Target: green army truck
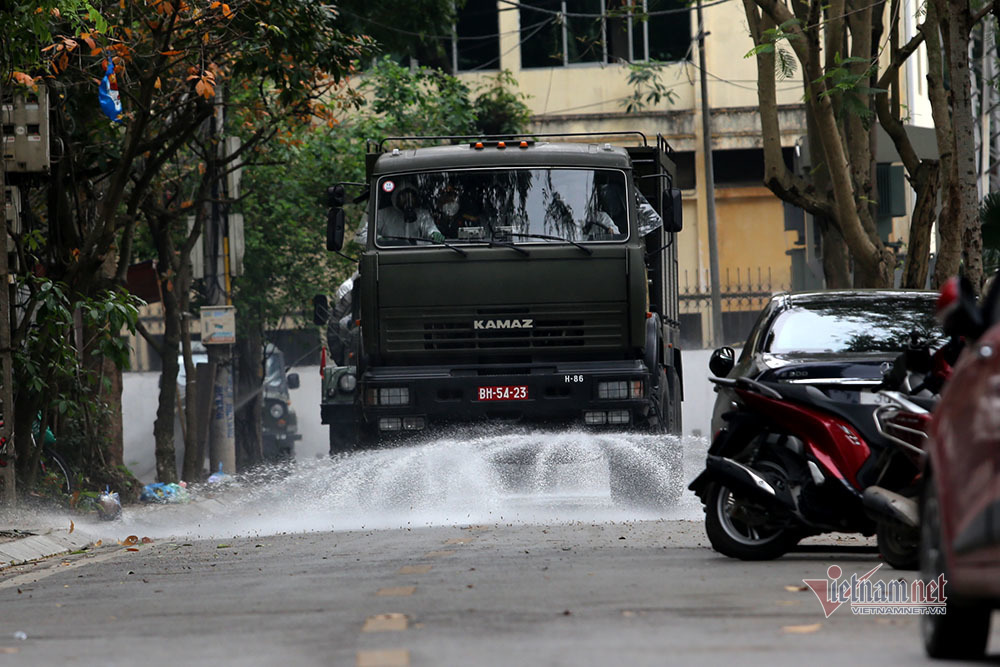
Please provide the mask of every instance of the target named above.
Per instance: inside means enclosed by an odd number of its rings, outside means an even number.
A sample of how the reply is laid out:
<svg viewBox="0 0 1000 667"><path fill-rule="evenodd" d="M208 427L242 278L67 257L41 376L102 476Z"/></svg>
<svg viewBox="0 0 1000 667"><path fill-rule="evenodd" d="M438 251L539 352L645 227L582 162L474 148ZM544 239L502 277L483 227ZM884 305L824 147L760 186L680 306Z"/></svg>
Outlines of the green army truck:
<svg viewBox="0 0 1000 667"><path fill-rule="evenodd" d="M375 445L450 424L487 423L551 423L581 428L681 432L682 369L679 342L676 233L681 229L681 196L673 184L675 169L667 143L661 136L652 144L639 132L598 136L394 138L381 141L367 157L367 182L356 202L367 200L365 246L354 280L341 288L351 308L329 319L329 303L317 304L317 324L330 319L330 347L344 351L324 367L321 421L330 427L330 453ZM345 226L343 186L329 189L328 250L341 251ZM439 145L411 148L417 140L435 139Z"/></svg>

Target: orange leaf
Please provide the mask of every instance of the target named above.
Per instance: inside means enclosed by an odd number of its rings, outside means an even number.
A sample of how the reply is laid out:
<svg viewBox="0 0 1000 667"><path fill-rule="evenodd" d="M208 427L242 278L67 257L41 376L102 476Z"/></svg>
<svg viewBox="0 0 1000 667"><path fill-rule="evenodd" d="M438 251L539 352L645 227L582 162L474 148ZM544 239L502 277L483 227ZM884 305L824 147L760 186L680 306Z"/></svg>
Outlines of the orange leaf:
<svg viewBox="0 0 1000 667"><path fill-rule="evenodd" d="M206 170L205 164L203 163L199 163L198 168L199 173L200 175L204 175Z"/></svg>
<svg viewBox="0 0 1000 667"><path fill-rule="evenodd" d="M222 4L220 1L216 0L212 2L211 3L209 9L213 10L217 8Z"/></svg>
<svg viewBox="0 0 1000 667"><path fill-rule="evenodd" d="M99 55L103 53L103 49L99 47L92 49L92 50L90 54L91 56L95 56Z"/></svg>
<svg viewBox="0 0 1000 667"><path fill-rule="evenodd" d="M227 4L222 4L222 10L223 14L226 19L233 19L234 13Z"/></svg>
<svg viewBox="0 0 1000 667"><path fill-rule="evenodd" d="M160 52L160 55L167 56L172 56L181 55L183 51L177 50L168 50L170 51L166 51Z"/></svg>
<svg viewBox="0 0 1000 667"><path fill-rule="evenodd" d="M138 552L140 550L136 548L127 548L126 551L134 552Z"/></svg>
<svg viewBox="0 0 1000 667"><path fill-rule="evenodd" d="M63 53L59 60L59 68L62 70L67 70L69 63L69 57L68 53Z"/></svg>
<svg viewBox="0 0 1000 667"><path fill-rule="evenodd" d="M137 544L139 542L139 538L135 535L130 535L121 543L128 546Z"/></svg>
<svg viewBox="0 0 1000 667"><path fill-rule="evenodd" d="M69 534L71 534L74 532L75 528L75 524L71 519L70 523Z"/></svg>
<svg viewBox="0 0 1000 667"><path fill-rule="evenodd" d="M33 78L29 75L25 73L17 71L14 71L12 75L14 81L22 85L31 87L35 87L35 82Z"/></svg>
<svg viewBox="0 0 1000 667"><path fill-rule="evenodd" d="M159 90L161 89L161 78L157 77L154 83L154 89Z"/></svg>
<svg viewBox="0 0 1000 667"><path fill-rule="evenodd" d="M45 47L40 50L40 52L45 52L50 50L56 47L58 45L56 44L52 44L50 45Z"/></svg>
<svg viewBox="0 0 1000 667"><path fill-rule="evenodd" d="M50 10L50 14L57 19L61 17L61 14L58 8L53 8Z"/></svg>

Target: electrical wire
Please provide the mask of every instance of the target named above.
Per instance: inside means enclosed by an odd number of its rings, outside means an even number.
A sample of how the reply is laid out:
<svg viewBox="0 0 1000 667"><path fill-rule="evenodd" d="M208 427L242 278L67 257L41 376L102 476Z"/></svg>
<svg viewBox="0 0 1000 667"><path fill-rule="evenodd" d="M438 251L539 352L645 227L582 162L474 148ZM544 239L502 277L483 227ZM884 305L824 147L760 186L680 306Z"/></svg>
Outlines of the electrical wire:
<svg viewBox="0 0 1000 667"><path fill-rule="evenodd" d="M620 12L583 13L579 12L566 12L527 5L513 0L497 0L500 2L518 8L559 16L587 18L619 18L624 15ZM635 16L646 17L687 13L692 11L691 6L672 9L649 11L641 11L629 14ZM727 3L732 0L716 0L702 5L703 9Z"/></svg>
<svg viewBox="0 0 1000 667"><path fill-rule="evenodd" d="M542 28L549 24L554 22L556 18L550 18L531 26L535 28L528 35L524 37L515 45L491 60L465 71L476 71L486 69L490 66L500 61L501 58L509 54L522 45L529 39L539 32Z"/></svg>

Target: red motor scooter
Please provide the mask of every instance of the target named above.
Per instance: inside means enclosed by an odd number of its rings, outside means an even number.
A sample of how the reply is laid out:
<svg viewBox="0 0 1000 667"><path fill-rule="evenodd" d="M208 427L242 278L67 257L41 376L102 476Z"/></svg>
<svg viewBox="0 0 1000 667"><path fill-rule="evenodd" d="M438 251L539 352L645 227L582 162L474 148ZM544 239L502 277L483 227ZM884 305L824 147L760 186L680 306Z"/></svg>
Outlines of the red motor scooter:
<svg viewBox="0 0 1000 667"><path fill-rule="evenodd" d="M915 568L919 542L918 483L924 453L919 446L935 400L892 391L860 392L855 402L834 400L812 385L713 378L713 382L733 387L738 397L738 407L725 416L726 426L715 437L707 455L706 468L689 486L706 505L706 531L714 549L726 555L750 561L780 557L804 537L825 532L858 532L866 535L877 534L880 553L893 567Z"/></svg>

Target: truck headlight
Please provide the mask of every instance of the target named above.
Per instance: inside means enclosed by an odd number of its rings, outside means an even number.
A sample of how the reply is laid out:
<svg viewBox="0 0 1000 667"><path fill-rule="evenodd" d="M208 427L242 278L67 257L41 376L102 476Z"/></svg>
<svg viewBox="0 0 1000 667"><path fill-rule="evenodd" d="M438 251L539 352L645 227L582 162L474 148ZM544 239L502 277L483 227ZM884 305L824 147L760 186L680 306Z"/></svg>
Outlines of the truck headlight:
<svg viewBox="0 0 1000 667"><path fill-rule="evenodd" d="M340 390L346 393L353 392L357 384L356 375L349 373L345 373L339 378L338 383Z"/></svg>
<svg viewBox="0 0 1000 667"><path fill-rule="evenodd" d="M605 400L614 400L637 399L642 398L642 380L623 380L619 381L598 382L598 398Z"/></svg>
<svg viewBox="0 0 1000 667"><path fill-rule="evenodd" d="M278 420L284 416L285 412L285 408L283 404L279 402L272 402L269 408L269 413L273 419Z"/></svg>
<svg viewBox="0 0 1000 667"><path fill-rule="evenodd" d="M367 390L366 395L366 400L369 405L390 406L395 406L408 405L410 402L409 387L386 387L384 388L372 388Z"/></svg>

